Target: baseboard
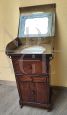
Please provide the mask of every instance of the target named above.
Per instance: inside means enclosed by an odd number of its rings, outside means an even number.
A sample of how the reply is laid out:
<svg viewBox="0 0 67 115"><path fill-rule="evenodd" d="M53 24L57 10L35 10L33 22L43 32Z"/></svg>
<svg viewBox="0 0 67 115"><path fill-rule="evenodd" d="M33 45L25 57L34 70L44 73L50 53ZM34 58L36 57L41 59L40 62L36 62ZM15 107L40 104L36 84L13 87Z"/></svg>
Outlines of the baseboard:
<svg viewBox="0 0 67 115"><path fill-rule="evenodd" d="M12 86L16 86L16 81L12 81L0 80L0 85L5 85Z"/></svg>
<svg viewBox="0 0 67 115"><path fill-rule="evenodd" d="M52 89L57 89L55 90L59 89L57 90L62 90L66 89L67 91L67 87L61 86L52 86L51 85Z"/></svg>

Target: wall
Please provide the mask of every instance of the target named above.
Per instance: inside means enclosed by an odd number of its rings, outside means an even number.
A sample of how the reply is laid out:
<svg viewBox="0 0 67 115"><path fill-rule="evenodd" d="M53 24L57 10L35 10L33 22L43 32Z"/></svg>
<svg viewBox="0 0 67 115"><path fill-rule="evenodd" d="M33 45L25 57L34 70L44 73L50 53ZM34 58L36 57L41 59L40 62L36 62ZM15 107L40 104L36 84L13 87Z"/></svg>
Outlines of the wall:
<svg viewBox="0 0 67 115"><path fill-rule="evenodd" d="M12 39L14 39L17 35L18 28L19 14L19 0L0 0L0 80L7 80L14 81L15 79L13 70L12 66L11 61L5 54L5 49L8 42L12 41Z"/></svg>
<svg viewBox="0 0 67 115"><path fill-rule="evenodd" d="M21 0L20 2L20 6L29 6L41 4L56 3L56 30L55 47L55 57L52 62L52 71L51 84L54 85L63 86L67 87L67 52L66 54L67 46L67 0L62 0L64 1L58 0L33 0L35 1L31 0ZM7 0L3 1L5 0L0 0L1 1L0 4L0 26L1 24L0 29L1 32L0 37L0 61L1 59L0 64L0 79L7 80L14 80L14 76L11 63L9 62L11 62L7 57L4 52L6 44L10 41L15 38L17 34L18 22L19 15L18 11L19 3L18 1L20 0L10 0L12 1Z"/></svg>

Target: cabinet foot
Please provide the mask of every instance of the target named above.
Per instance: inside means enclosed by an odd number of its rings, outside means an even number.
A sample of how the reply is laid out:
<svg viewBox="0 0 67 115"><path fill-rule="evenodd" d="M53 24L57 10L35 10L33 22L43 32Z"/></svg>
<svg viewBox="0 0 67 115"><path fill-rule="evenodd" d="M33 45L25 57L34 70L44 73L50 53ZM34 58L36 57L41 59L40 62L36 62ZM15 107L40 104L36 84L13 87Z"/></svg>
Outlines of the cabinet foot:
<svg viewBox="0 0 67 115"><path fill-rule="evenodd" d="M23 104L21 100L19 100L20 109L21 108L23 107Z"/></svg>
<svg viewBox="0 0 67 115"><path fill-rule="evenodd" d="M52 107L50 106L47 111L50 112L52 111Z"/></svg>

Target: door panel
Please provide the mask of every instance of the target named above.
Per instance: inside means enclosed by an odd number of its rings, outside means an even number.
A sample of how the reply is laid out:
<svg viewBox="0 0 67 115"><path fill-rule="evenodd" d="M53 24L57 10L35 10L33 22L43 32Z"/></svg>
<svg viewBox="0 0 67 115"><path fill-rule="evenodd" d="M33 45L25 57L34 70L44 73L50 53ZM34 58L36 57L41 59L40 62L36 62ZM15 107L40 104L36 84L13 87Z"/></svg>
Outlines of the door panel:
<svg viewBox="0 0 67 115"><path fill-rule="evenodd" d="M39 103L48 103L49 99L48 100L49 94L49 90L48 85L47 85L44 83L35 83L36 91L36 102Z"/></svg>
<svg viewBox="0 0 67 115"><path fill-rule="evenodd" d="M21 82L20 85L21 92L22 94L22 98L23 102L33 102L34 100L33 91L32 93L32 88L33 86L31 82Z"/></svg>

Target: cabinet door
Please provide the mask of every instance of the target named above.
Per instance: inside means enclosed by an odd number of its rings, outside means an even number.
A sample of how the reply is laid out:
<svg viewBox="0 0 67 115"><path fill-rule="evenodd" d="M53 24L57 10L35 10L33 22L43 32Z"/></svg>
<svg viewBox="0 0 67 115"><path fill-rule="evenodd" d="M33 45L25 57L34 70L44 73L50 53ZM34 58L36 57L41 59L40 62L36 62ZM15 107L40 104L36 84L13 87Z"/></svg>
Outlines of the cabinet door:
<svg viewBox="0 0 67 115"><path fill-rule="evenodd" d="M20 82L20 87L22 98L23 102L25 103L29 102L33 102L34 100L34 98L32 90L33 85L32 87L33 84L30 82Z"/></svg>
<svg viewBox="0 0 67 115"><path fill-rule="evenodd" d="M35 83L36 93L36 101L37 103L41 103L44 104L49 102L49 89L48 85L47 85L43 82L44 83L40 82L42 83Z"/></svg>

